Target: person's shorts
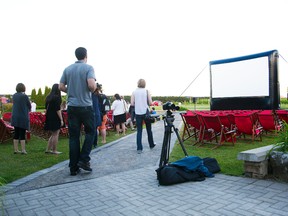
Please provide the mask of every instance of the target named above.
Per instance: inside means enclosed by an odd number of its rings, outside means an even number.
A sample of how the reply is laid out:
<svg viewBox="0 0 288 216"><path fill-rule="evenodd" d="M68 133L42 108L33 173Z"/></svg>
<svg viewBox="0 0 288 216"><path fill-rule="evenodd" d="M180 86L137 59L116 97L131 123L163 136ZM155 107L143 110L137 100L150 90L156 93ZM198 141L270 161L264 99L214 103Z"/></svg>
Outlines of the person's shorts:
<svg viewBox="0 0 288 216"><path fill-rule="evenodd" d="M118 115L114 115L114 124L116 124L125 123L126 121L126 113L125 113Z"/></svg>
<svg viewBox="0 0 288 216"><path fill-rule="evenodd" d="M22 128L16 127L14 127L14 134L13 139L18 140L25 140L26 131L27 130Z"/></svg>
<svg viewBox="0 0 288 216"><path fill-rule="evenodd" d="M107 128L106 129L106 125L108 118L106 113L103 117L101 126L98 127L98 130L106 130Z"/></svg>

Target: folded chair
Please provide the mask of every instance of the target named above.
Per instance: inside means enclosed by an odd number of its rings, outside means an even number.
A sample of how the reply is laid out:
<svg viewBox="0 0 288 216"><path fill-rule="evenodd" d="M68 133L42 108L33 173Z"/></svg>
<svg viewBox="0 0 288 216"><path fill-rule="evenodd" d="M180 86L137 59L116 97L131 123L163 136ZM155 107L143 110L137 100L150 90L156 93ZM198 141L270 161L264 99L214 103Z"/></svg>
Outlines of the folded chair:
<svg viewBox="0 0 288 216"><path fill-rule="evenodd" d="M231 142L234 147L236 140L236 129L232 129L231 131L230 127L226 127L222 124L218 115L203 115L201 116L204 124L205 130L206 133L210 133L210 136L208 136L208 141L211 143L216 144L216 145L213 149L223 145L223 144L227 142ZM201 143L204 143L205 138L205 134L203 133L202 135L204 136L202 140L204 141ZM216 140L215 141L215 142L212 141Z"/></svg>
<svg viewBox="0 0 288 216"><path fill-rule="evenodd" d="M113 111L111 110L107 112L107 119L106 126L106 130L109 134L109 131L114 131L115 129L115 127L113 119Z"/></svg>
<svg viewBox="0 0 288 216"><path fill-rule="evenodd" d="M237 135L242 136L245 138L245 135L250 135L253 142L257 137L260 140L258 141L262 141L262 137L261 135L263 131L263 127L258 124L255 121L252 115L253 114L235 114L234 117L237 131Z"/></svg>
<svg viewBox="0 0 288 216"><path fill-rule="evenodd" d="M11 122L12 113L10 112L6 112L2 114L2 119L7 122Z"/></svg>
<svg viewBox="0 0 288 216"><path fill-rule="evenodd" d="M0 119L0 143L2 143L8 140L13 139L14 131L14 127L5 122L3 119Z"/></svg>
<svg viewBox="0 0 288 216"><path fill-rule="evenodd" d="M288 111L286 110L277 110L275 111L277 116L280 121L284 122L284 120L287 124L288 122Z"/></svg>
<svg viewBox="0 0 288 216"><path fill-rule="evenodd" d="M183 142L188 139L192 137L196 138L195 139L195 143L193 145L197 144L200 140L200 138L203 126L198 117L198 115L191 112L187 113L180 113L180 115L182 119L184 124L184 128L182 136L182 140Z"/></svg>
<svg viewBox="0 0 288 216"><path fill-rule="evenodd" d="M221 123L228 129L226 130L235 130L236 126L235 128L235 123L234 116L231 114L219 113L218 115Z"/></svg>
<svg viewBox="0 0 288 216"><path fill-rule="evenodd" d="M274 132L276 133L281 130L282 126L278 119L272 110L264 110L258 113L257 114L259 122L263 128L267 135L268 132Z"/></svg>

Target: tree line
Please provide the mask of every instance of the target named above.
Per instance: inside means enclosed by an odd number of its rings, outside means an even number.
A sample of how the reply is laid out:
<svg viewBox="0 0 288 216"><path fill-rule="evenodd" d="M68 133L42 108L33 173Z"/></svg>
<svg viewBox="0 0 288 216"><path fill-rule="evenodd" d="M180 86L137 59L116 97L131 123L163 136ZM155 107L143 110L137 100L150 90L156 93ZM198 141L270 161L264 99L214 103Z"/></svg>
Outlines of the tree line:
<svg viewBox="0 0 288 216"><path fill-rule="evenodd" d="M191 103L204 104L208 104L209 102L209 97L198 97L200 98L181 96L182 97L176 96L152 96L153 101L161 101L163 105L163 103L165 103L169 101L175 103ZM44 94L41 88L39 88L37 92L35 88L32 90L30 95L28 95L31 101L34 101L37 105L37 109L44 109L45 107L45 100L47 96L50 92L51 90L52 89L46 86L45 85ZM11 111L12 107L11 103L7 103L9 104L3 104L5 112L10 111ZM124 95L123 98L129 103L131 99L131 95ZM114 100L114 99L113 95L107 95L108 99L109 97L111 104ZM12 96L14 95L4 95L12 102ZM62 101L66 101L66 95L62 97ZM3 106L2 109L3 111Z"/></svg>

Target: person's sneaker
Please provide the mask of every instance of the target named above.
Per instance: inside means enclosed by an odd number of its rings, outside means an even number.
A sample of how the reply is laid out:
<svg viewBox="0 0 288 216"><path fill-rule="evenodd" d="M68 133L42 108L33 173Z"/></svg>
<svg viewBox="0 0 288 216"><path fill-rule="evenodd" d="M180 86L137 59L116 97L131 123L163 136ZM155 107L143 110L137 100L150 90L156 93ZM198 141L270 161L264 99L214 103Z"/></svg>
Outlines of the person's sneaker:
<svg viewBox="0 0 288 216"><path fill-rule="evenodd" d="M142 154L143 150L137 150L137 154Z"/></svg>
<svg viewBox="0 0 288 216"><path fill-rule="evenodd" d="M76 176L80 171L80 169L78 168L76 169L70 169L70 175L72 176Z"/></svg>
<svg viewBox="0 0 288 216"><path fill-rule="evenodd" d="M155 144L151 147L150 148L151 150L157 145Z"/></svg>
<svg viewBox="0 0 288 216"><path fill-rule="evenodd" d="M91 166L90 168L90 163L88 162L84 163L86 162L80 161L79 161L77 165L82 169L86 171L87 171L91 172L92 170Z"/></svg>
<svg viewBox="0 0 288 216"><path fill-rule="evenodd" d="M62 152L56 151L55 152L51 152L51 154L53 154L57 155L62 154Z"/></svg>

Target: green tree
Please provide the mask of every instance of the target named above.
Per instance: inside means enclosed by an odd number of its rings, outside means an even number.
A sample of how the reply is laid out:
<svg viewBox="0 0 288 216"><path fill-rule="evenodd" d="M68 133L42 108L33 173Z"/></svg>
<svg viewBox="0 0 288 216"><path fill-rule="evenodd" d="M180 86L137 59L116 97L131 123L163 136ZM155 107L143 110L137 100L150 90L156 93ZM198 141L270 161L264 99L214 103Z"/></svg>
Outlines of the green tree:
<svg viewBox="0 0 288 216"><path fill-rule="evenodd" d="M37 96L35 102L35 103L38 104L36 105L41 107L45 105L43 97L42 90L40 87L38 90Z"/></svg>
<svg viewBox="0 0 288 216"><path fill-rule="evenodd" d="M44 98L44 102L46 98L51 91L51 88L50 88L46 86L45 85Z"/></svg>
<svg viewBox="0 0 288 216"><path fill-rule="evenodd" d="M35 87L34 89L32 89L30 98L31 100L32 101L36 101L36 97L37 98Z"/></svg>

